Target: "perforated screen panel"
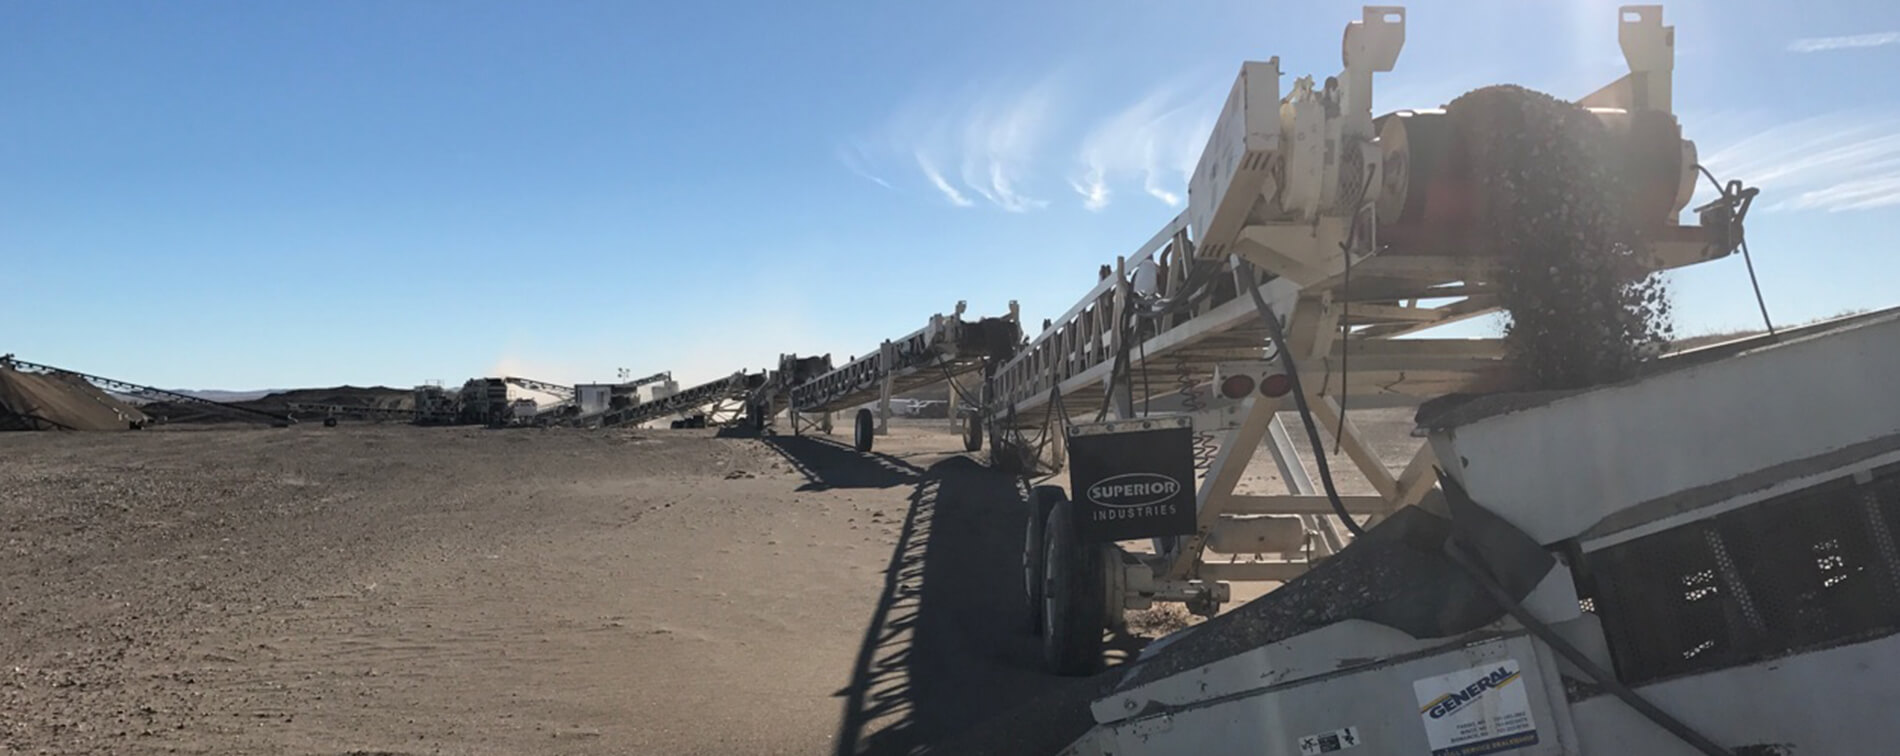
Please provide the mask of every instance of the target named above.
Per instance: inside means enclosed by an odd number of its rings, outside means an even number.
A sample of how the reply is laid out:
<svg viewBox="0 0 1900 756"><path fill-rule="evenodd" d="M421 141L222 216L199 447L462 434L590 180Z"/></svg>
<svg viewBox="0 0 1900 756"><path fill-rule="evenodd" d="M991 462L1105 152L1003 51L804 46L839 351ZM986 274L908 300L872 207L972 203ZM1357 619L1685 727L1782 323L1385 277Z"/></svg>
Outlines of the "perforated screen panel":
<svg viewBox="0 0 1900 756"><path fill-rule="evenodd" d="M1588 554L1581 558L1580 587L1601 619L1620 678L1630 684L1755 661L1806 648L1836 644L1885 633L1900 625L1900 558L1894 526L1900 518L1900 471L1889 467L1864 486L1847 477Z"/></svg>

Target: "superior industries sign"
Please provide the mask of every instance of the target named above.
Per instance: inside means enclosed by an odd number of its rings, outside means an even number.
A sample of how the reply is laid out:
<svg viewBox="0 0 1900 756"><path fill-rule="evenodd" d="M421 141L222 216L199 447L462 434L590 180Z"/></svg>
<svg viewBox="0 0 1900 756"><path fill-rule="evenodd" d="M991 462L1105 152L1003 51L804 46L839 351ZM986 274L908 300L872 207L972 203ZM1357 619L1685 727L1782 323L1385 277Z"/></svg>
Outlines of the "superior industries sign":
<svg viewBox="0 0 1900 756"><path fill-rule="evenodd" d="M1191 534L1196 527L1191 428L1177 423L1147 423L1124 421L1076 427L1069 437L1070 475L1079 527L1084 538L1097 542Z"/></svg>

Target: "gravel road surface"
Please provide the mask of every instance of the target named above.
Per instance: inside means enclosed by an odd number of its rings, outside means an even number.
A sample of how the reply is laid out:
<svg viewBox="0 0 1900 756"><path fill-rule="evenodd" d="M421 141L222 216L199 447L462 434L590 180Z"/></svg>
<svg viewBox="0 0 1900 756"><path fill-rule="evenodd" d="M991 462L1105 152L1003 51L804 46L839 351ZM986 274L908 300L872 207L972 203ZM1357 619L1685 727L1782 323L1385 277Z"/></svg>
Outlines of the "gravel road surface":
<svg viewBox="0 0 1900 756"><path fill-rule="evenodd" d="M726 438L711 430L487 430L346 424L340 428L0 434L0 752L265 754L898 754L958 734L1064 685L1036 670L1036 643L1023 627L1017 563L1023 514L1019 483L959 454L947 427L899 425L867 456L826 437ZM1111 658L1125 658L1145 641L1134 636L1111 643Z"/></svg>

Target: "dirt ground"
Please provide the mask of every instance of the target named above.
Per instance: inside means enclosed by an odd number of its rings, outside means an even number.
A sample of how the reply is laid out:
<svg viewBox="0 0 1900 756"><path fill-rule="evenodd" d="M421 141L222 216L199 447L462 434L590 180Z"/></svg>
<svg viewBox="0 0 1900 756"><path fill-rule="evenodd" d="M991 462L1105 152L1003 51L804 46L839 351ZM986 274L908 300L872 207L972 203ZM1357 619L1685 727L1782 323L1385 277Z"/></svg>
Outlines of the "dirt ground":
<svg viewBox="0 0 1900 756"><path fill-rule="evenodd" d="M974 726L1061 683L1040 673L1020 600L1021 484L959 454L945 422L900 424L867 456L825 437L720 438L714 431L473 430L397 426L0 435L0 753L384 754L903 753ZM1120 638L1110 653L1123 658L1145 639Z"/></svg>

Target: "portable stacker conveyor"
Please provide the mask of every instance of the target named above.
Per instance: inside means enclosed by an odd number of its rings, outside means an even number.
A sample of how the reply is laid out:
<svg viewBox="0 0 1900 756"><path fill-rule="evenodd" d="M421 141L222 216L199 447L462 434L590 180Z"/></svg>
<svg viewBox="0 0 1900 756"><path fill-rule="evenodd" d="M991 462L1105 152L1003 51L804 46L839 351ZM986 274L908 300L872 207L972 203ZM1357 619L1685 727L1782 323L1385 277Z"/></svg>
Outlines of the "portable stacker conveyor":
<svg viewBox="0 0 1900 756"><path fill-rule="evenodd" d="M274 426L286 426L295 422L293 418L153 387L21 360L9 355L0 356L0 365L23 372L49 374L65 374L81 379L104 391L149 401L166 401L254 422L266 423Z"/></svg>
<svg viewBox="0 0 1900 756"><path fill-rule="evenodd" d="M743 403L766 378L766 374L738 371L727 376L646 402L607 411L590 423L603 427L642 423L712 405L714 412L722 411L722 405L731 405L726 411L734 413L743 411Z"/></svg>
<svg viewBox="0 0 1900 756"><path fill-rule="evenodd" d="M643 377L623 382L617 386L628 388L638 388L647 385L672 380L671 371L662 371L657 373Z"/></svg>
<svg viewBox="0 0 1900 756"><path fill-rule="evenodd" d="M1496 274L1509 251L1482 248L1483 211L1453 200L1475 191L1457 124L1443 111L1402 111L1375 119L1371 114L1373 74L1392 70L1404 41L1404 9L1368 6L1343 36L1344 71L1321 82L1302 76L1283 91L1278 59L1244 63L1190 181L1186 208L988 377L981 414L994 464L1019 470L1068 463L1073 491L1045 485L1034 489L1023 558L1025 589L1051 671L1081 674L1098 664L1103 630L1156 600L1186 602L1191 611L1211 617L1230 596L1228 581L1285 581L1343 547L1359 519L1378 520L1425 497L1436 483L1432 451L1423 447L1395 477L1342 411L1356 400L1400 394L1419 397L1511 388L1500 339L1397 338L1498 310ZM1694 150L1669 110L1674 35L1657 6L1630 6L1621 13L1619 38L1631 73L1578 102L1610 129L1617 151L1643 169L1630 200L1647 249L1632 262L1644 274L1728 256L1740 238L1741 196L1698 209L1701 226L1678 225L1698 177ZM1375 495L1334 497L1315 486L1277 413L1304 403L1313 424L1332 434ZM1175 454L1176 441L1084 461L1080 452L1141 435L1190 439L1179 474L1148 467ZM1263 444L1289 490L1280 495L1237 495L1235 484ZM1152 541L1153 553L1127 553L1111 541ZM1237 558L1204 561L1208 548Z"/></svg>
<svg viewBox="0 0 1900 756"><path fill-rule="evenodd" d="M550 394L560 400L569 401L575 397L576 391L574 387L568 386L517 376L510 376L503 379L506 383L525 389Z"/></svg>
<svg viewBox="0 0 1900 756"><path fill-rule="evenodd" d="M854 418L854 448L869 452L875 435L887 433L893 396L948 382L953 403L964 388L958 383L995 365L1017 348L1022 340L1017 304L1011 301L1008 316L964 320L967 303L959 301L950 315L933 314L925 327L897 339L882 341L877 350L833 369L829 354L819 358L781 357L780 368L750 402L749 412L758 427L784 410L795 435L809 428L831 432L831 414L837 411L859 406ZM863 406L875 401L877 412Z"/></svg>

